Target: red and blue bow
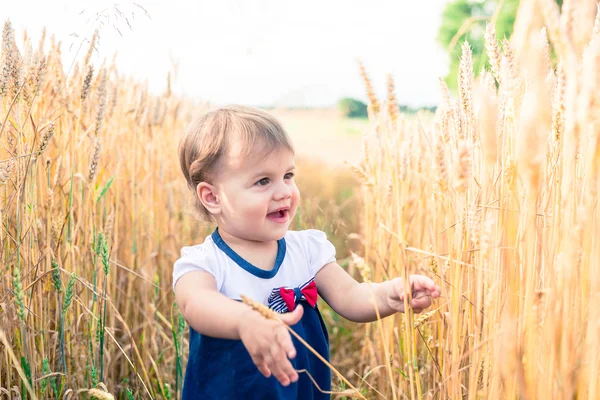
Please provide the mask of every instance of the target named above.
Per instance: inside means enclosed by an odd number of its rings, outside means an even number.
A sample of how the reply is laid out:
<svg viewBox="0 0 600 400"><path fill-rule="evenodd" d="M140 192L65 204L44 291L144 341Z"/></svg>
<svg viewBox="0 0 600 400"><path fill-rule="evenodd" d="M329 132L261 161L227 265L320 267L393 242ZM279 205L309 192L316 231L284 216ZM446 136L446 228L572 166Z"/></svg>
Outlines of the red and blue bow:
<svg viewBox="0 0 600 400"><path fill-rule="evenodd" d="M274 289L268 299L268 305L275 311L280 313L293 311L297 303L301 301L306 301L311 307L315 307L318 296L317 288L313 278L299 287L295 288L290 288L282 287Z"/></svg>

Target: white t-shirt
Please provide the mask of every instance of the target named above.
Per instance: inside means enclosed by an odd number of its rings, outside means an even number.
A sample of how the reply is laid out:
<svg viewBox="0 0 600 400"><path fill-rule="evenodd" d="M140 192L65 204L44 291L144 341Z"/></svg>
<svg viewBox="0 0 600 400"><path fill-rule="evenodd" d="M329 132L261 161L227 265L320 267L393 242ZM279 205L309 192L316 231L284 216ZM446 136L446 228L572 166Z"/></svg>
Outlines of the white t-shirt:
<svg viewBox="0 0 600 400"><path fill-rule="evenodd" d="M318 230L310 229L301 231L288 231L282 239L278 241L278 253L274 268L270 271L265 271L253 266L238 255L223 241L217 231L207 237L202 244L191 246L184 246L181 250L181 257L174 263L173 280L173 289L180 277L189 272L196 271L205 271L209 273L215 278L217 290L229 298L240 301L242 294L257 301L269 306L279 312L288 311L273 303L272 294L282 287L291 289L304 287L313 280L317 272L324 266L336 260L335 256L336 252L334 246L328 241L325 233Z"/></svg>

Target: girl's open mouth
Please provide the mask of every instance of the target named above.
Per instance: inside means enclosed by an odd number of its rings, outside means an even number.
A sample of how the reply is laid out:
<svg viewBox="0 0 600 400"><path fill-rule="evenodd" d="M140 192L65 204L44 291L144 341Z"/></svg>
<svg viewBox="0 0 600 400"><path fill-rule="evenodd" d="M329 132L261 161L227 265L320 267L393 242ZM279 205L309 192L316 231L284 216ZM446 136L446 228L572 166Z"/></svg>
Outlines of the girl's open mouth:
<svg viewBox="0 0 600 400"><path fill-rule="evenodd" d="M280 210L267 214L268 219L278 223L283 223L287 222L288 216L288 210Z"/></svg>

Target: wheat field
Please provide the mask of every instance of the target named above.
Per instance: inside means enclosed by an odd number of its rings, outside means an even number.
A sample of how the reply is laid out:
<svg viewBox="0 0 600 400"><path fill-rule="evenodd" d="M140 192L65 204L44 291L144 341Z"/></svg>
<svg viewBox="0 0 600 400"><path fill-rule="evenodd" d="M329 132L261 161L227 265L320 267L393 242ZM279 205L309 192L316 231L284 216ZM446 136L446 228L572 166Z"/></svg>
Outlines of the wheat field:
<svg viewBox="0 0 600 400"><path fill-rule="evenodd" d="M363 326L342 321L329 308L323 310L332 340L332 365L343 377L334 378L335 397L406 399L600 399L600 65L600 15L595 5L587 12L566 1L561 11L553 0L522 3L511 41L498 39L490 23L485 36L489 62L484 71L473 71L471 47L463 42L458 92L454 97L440 81L442 100L434 117L408 118L397 112L395 86L389 78L387 98L377 99L365 67L359 66L369 98L369 117L343 168L300 158L298 185L303 193L302 208L292 228L312 227L325 230L338 249L339 262L359 280L375 282L416 272L433 277L443 294L425 314L405 313ZM0 86L0 319L0 393L7 398L173 399L180 396L187 353L187 327L175 304L171 286L172 264L183 244L198 242L211 230L189 217L190 200L175 157L178 139L188 121L205 107L167 91L153 96L145 85L118 73L114 61L96 65L90 62L95 40L71 69L62 65L61 45L51 38L17 40L9 20L3 26Z"/></svg>
<svg viewBox="0 0 600 400"><path fill-rule="evenodd" d="M366 136L363 163L355 168L363 183L365 257L356 260L367 279L378 281L386 277L417 272L433 276L441 284L443 296L432 311L420 316L407 314L369 326L362 351L369 367L361 375L380 367L374 386L387 398L600 399L600 212L598 208L600 178L600 12L585 16L566 1L561 13L553 1L541 1L538 6L521 6L513 39L499 43L491 24L486 29L486 46L490 67L474 76L470 45L463 43L459 75L459 95L452 100L443 82L441 86L443 98L432 126L424 127L405 122L395 113L392 82L384 105L370 94L373 128ZM540 11L545 28L535 29L536 11Z"/></svg>

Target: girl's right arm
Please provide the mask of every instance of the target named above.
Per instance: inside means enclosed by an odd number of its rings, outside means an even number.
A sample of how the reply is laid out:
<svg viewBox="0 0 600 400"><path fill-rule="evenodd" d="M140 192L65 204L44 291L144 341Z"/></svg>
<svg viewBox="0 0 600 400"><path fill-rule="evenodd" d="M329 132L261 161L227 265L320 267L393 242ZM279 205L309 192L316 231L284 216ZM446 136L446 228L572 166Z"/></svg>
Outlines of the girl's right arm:
<svg viewBox="0 0 600 400"><path fill-rule="evenodd" d="M175 288L176 301L184 317L190 326L199 333L213 337L236 340L240 339L239 330L241 321L250 308L242 303L231 300L216 290L216 283L214 277L207 272L199 271L186 273L178 279Z"/></svg>
<svg viewBox="0 0 600 400"><path fill-rule="evenodd" d="M294 358L296 353L289 332L280 322L266 319L248 306L243 303L228 298L217 291L215 278L207 272L199 271L193 271L185 274L179 278L175 286L176 300L184 318L193 329L202 334L209 336L227 339L241 340L244 344L257 368L265 377L269 377L272 373L282 385L286 386L291 382L296 382L299 377L287 357ZM292 326L299 321L304 311L300 305L291 313L281 315L282 322Z"/></svg>

